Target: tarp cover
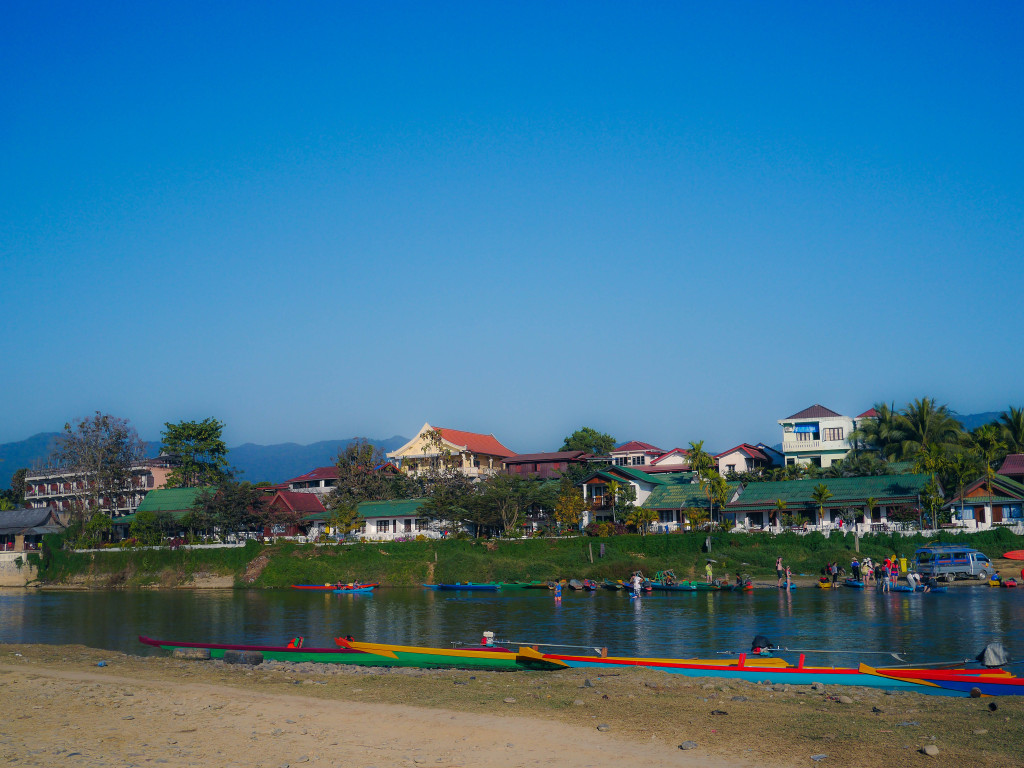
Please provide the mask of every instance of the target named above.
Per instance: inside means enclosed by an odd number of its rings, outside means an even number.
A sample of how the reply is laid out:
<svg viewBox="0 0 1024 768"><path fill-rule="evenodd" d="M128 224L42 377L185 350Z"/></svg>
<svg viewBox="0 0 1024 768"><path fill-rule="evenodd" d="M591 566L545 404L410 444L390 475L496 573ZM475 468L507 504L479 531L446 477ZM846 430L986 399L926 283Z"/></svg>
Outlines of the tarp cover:
<svg viewBox="0 0 1024 768"><path fill-rule="evenodd" d="M988 644L978 656L977 659L984 667L1001 667L1010 663L1010 657L1002 644L998 642L993 642Z"/></svg>

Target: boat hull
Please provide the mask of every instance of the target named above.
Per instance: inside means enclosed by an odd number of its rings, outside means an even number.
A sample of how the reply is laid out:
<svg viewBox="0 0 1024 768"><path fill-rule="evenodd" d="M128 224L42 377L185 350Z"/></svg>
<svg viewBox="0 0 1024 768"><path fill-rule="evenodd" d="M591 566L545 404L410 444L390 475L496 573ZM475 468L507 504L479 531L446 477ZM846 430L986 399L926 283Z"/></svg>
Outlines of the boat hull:
<svg viewBox="0 0 1024 768"><path fill-rule="evenodd" d="M972 690L977 689L981 695L991 696L1004 695L1024 695L1024 679L1000 669L956 670L914 669L877 669L861 664L860 669L866 674L886 679L898 679L911 684L920 692L932 693L938 690L947 692L952 695L961 694L971 695Z"/></svg>
<svg viewBox="0 0 1024 768"><path fill-rule="evenodd" d="M443 591L489 591L494 592L499 591L502 585L495 583L457 583L453 584L423 584L424 587L434 590Z"/></svg>
<svg viewBox="0 0 1024 768"><path fill-rule="evenodd" d="M220 644L166 641L140 636L139 642L171 651L181 648L208 649L212 659L223 659L227 651L260 652L265 660L345 664L378 667L448 668L478 670L506 671L530 669L546 670L564 668L565 664L545 659L539 654L533 654L501 648L450 649L370 643L338 640L337 648L290 648L283 646Z"/></svg>
<svg viewBox="0 0 1024 768"><path fill-rule="evenodd" d="M290 585L292 589L319 591L337 591L368 588L372 589L380 585L378 583L357 583L343 584L339 587L336 582L331 584L317 585Z"/></svg>

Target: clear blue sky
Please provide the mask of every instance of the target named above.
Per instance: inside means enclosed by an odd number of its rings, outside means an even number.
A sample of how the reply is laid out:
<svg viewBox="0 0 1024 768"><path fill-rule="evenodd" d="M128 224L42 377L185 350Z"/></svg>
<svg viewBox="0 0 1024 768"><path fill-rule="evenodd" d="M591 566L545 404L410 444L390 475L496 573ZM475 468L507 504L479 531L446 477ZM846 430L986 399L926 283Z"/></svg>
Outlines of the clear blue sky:
<svg viewBox="0 0 1024 768"><path fill-rule="evenodd" d="M557 449L564 435L583 425L668 448L699 438L718 449L745 440L780 440L777 420L816 402L853 416L883 398L901 404L927 394L965 414L1021 404L1024 369L1020 344L1024 186L1024 4L1008 3L562 3L189 3L8 3L0 30L0 249L2 442L22 439L100 409L131 420L145 439L157 438L163 422L214 416L226 422L228 444L410 435L424 423L491 433L519 452Z"/></svg>

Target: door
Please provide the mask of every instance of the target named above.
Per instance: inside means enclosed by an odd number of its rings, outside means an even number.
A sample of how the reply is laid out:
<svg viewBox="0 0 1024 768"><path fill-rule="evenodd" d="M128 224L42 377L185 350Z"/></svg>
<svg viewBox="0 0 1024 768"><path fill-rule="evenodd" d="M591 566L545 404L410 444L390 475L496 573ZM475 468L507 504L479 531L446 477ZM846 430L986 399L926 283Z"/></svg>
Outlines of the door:
<svg viewBox="0 0 1024 768"><path fill-rule="evenodd" d="M1003 509L1001 505L993 505L992 512L992 524L1001 523L1003 520Z"/></svg>
<svg viewBox="0 0 1024 768"><path fill-rule="evenodd" d="M975 508L975 516L976 524L983 524L987 522L985 507L983 506L979 506Z"/></svg>

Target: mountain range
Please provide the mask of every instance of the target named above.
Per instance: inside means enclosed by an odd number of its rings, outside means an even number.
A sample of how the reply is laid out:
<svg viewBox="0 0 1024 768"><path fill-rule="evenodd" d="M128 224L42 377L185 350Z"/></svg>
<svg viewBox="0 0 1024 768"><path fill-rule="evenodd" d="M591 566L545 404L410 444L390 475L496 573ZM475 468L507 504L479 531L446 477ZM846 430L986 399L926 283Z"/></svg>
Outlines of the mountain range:
<svg viewBox="0 0 1024 768"><path fill-rule="evenodd" d="M228 459L238 479L254 482L265 480L276 483L304 474L316 468L333 464L340 450L359 438L320 441L307 445L292 443L265 445L248 443L229 449ZM61 433L47 432L34 435L22 441L0 444L0 488L8 488L14 472L20 468L33 468L44 464ZM394 436L386 439L367 439L385 452L395 450L408 442L408 437ZM159 454L160 441L145 441L144 446L146 457L154 457Z"/></svg>

